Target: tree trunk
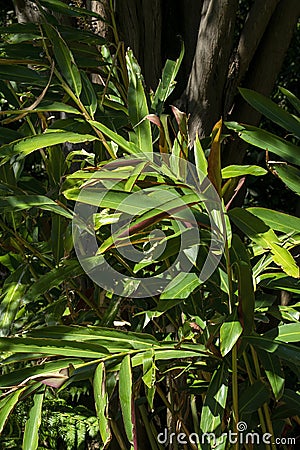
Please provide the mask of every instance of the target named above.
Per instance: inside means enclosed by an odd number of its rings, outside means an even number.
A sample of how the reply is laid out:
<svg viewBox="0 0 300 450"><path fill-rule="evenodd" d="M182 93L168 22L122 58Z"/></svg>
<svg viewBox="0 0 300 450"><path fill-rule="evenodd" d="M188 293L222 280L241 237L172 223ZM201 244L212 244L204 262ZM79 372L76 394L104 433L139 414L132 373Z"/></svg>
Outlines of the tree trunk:
<svg viewBox="0 0 300 450"><path fill-rule="evenodd" d="M202 136L210 133L213 126L219 119L223 109L222 103L224 87L227 77L229 60L231 55L234 35L234 29L236 13L238 5L238 0L205 0L203 4L197 44L192 67L186 90L183 95L181 102L182 107L190 114L190 135L193 140L197 131Z"/></svg>
<svg viewBox="0 0 300 450"><path fill-rule="evenodd" d="M161 54L161 33L162 25L161 0L138 0L122 0L116 2L116 16L120 39L124 41L125 45L132 49L142 68L146 83L150 88L155 89L160 76L162 67Z"/></svg>
<svg viewBox="0 0 300 450"><path fill-rule="evenodd" d="M13 0L13 2L15 9L17 19L18 23L39 22L40 18L40 14L38 9L35 3L29 0Z"/></svg>
<svg viewBox="0 0 300 450"><path fill-rule="evenodd" d="M92 27L94 32L110 41L112 40L112 35L111 28L106 24L111 22L109 0L98 1L96 0L86 0L86 8L98 14L103 17L104 21L98 20L94 20Z"/></svg>

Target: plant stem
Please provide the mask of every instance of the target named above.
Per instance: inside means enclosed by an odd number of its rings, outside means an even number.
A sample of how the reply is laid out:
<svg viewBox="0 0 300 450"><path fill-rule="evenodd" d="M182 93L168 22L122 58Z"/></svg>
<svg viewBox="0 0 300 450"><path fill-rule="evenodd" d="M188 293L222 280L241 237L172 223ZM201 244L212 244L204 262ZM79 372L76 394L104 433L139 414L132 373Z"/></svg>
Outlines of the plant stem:
<svg viewBox="0 0 300 450"><path fill-rule="evenodd" d="M272 438L274 438L274 432L269 410L267 403L263 403L263 409L265 416L267 428L269 433L271 434ZM255 349L250 345L252 356L254 363L255 368L257 377L259 379L261 379L261 373L258 358ZM276 446L274 442L272 442L271 445L272 450L276 450Z"/></svg>
<svg viewBox="0 0 300 450"><path fill-rule="evenodd" d="M194 428L194 432L197 433L199 432L200 426L197 412L196 399L195 395L193 394L191 394L191 398L190 403L192 416Z"/></svg>
<svg viewBox="0 0 300 450"><path fill-rule="evenodd" d="M238 372L237 365L238 353L237 344L235 344L232 349L231 357L232 365L232 390L233 412L233 416L234 432L238 433L237 426L239 419L238 394ZM228 241L226 238L225 248L226 270L227 270L229 297L228 306L229 314L231 314L233 310L234 305L234 301L232 281L232 270L230 261L230 257ZM234 445L235 450L239 450L239 442L237 441Z"/></svg>
<svg viewBox="0 0 300 450"><path fill-rule="evenodd" d="M247 372L249 379L251 384L254 384L254 379L249 361L246 352L244 352L243 355ZM261 408L259 408L258 411L261 427L263 433L266 433L267 431L264 418L263 413ZM269 445L266 446L267 450L269 450L270 449Z"/></svg>
<svg viewBox="0 0 300 450"><path fill-rule="evenodd" d="M190 433L185 425L183 420L181 416L176 412L175 413L174 409L159 386L157 384L156 388L157 392L161 398L166 407L169 409L173 417L177 419L180 423L184 432L188 438L190 437ZM189 443L190 447L194 450L198 450L198 449L197 445L193 444L191 439L189 439ZM175 444L174 441L173 444Z"/></svg>
<svg viewBox="0 0 300 450"><path fill-rule="evenodd" d="M113 420L110 421L112 430L116 438L121 449L122 450L127 450L127 448L123 441L123 437L122 437L118 428L115 421Z"/></svg>
<svg viewBox="0 0 300 450"><path fill-rule="evenodd" d="M141 404L143 405L139 405L139 409L143 423L145 426L148 438L150 442L151 448L151 450L158 450L158 448L154 437L151 429L150 424L148 419L146 410L145 405Z"/></svg>

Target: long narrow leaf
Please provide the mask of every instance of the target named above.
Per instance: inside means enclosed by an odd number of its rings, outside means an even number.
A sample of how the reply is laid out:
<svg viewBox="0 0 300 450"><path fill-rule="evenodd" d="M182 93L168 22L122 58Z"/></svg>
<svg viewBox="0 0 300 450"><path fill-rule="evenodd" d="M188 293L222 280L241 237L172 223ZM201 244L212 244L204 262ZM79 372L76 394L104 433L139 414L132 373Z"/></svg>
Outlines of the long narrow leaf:
<svg viewBox="0 0 300 450"><path fill-rule="evenodd" d="M4 427L9 417L17 403L21 394L27 388L25 387L22 388L17 390L18 391L13 392L0 401L0 433L2 433Z"/></svg>
<svg viewBox="0 0 300 450"><path fill-rule="evenodd" d="M145 92L143 85L143 80L140 68L131 50L128 50L126 54L126 60L129 80L128 95L128 111L130 120L133 127L133 133L130 134L132 142L134 142L141 152L146 153L152 153L152 141L151 126L149 120L146 119L149 113Z"/></svg>
<svg viewBox="0 0 300 450"><path fill-rule="evenodd" d="M29 418L26 423L24 433L22 450L36 450L38 447L38 439L39 441L38 434L39 428L41 424L42 418L42 407L44 398L45 390L45 386L35 394L33 398L33 405L29 413Z"/></svg>
<svg viewBox="0 0 300 450"><path fill-rule="evenodd" d="M221 364L215 371L210 382L208 390L205 398L201 416L200 427L202 433L208 433L212 432L217 435L220 431L221 426L225 409L227 399L228 387L228 370L225 364Z"/></svg>
<svg viewBox="0 0 300 450"><path fill-rule="evenodd" d="M300 137L300 122L294 117L289 113L282 108L277 105L271 100L259 93L249 89L241 88L239 90L244 99L255 109L261 113L266 117L280 126L294 134L298 137Z"/></svg>
<svg viewBox="0 0 300 450"><path fill-rule="evenodd" d="M294 164L299 164L300 148L294 144L276 136L276 135L256 127L242 124L241 125L235 122L227 122L226 125L229 128L234 130L238 132L241 138L248 143L255 146L273 153L278 156Z"/></svg>
<svg viewBox="0 0 300 450"><path fill-rule="evenodd" d="M0 147L0 153L1 157L5 157L10 158L17 155L25 156L38 149L68 142L73 143L80 143L88 141L94 141L98 137L87 134L80 134L66 131L58 130L53 131L49 132L43 134L31 136L15 141L10 144L6 144Z"/></svg>
<svg viewBox="0 0 300 450"><path fill-rule="evenodd" d="M130 443L133 445L134 435L134 424L132 419L133 417L133 410L134 404L132 388L132 382L131 363L130 356L128 355L123 358L119 374L119 396L123 418L124 425L127 437Z"/></svg>
<svg viewBox="0 0 300 450"><path fill-rule="evenodd" d="M235 208L229 212L229 215L237 227L241 230L258 245L265 249L269 249L272 253L274 262L280 266L289 275L298 278L299 276L299 269L295 261L289 251L281 246L281 244L278 238L272 229L261 220L244 209L240 208Z"/></svg>
<svg viewBox="0 0 300 450"><path fill-rule="evenodd" d="M4 212L13 212L25 210L34 207L38 207L44 210L50 211L67 218L72 220L73 216L72 213L57 204L56 202L45 196L37 195L26 195L22 196L16 196L0 197L0 209Z"/></svg>
<svg viewBox="0 0 300 450"><path fill-rule="evenodd" d="M257 353L259 357L268 379L276 400L277 402L281 398L283 393L285 381L283 370L282 370L280 361L278 357L267 352L261 351L263 350L258 350Z"/></svg>
<svg viewBox="0 0 300 450"><path fill-rule="evenodd" d="M108 401L108 395L105 386L105 368L104 363L100 363L97 367L95 371L93 382L93 388L94 392L95 404L99 426L100 433L103 444L104 449L111 440L111 434L109 426L109 422L107 417Z"/></svg>

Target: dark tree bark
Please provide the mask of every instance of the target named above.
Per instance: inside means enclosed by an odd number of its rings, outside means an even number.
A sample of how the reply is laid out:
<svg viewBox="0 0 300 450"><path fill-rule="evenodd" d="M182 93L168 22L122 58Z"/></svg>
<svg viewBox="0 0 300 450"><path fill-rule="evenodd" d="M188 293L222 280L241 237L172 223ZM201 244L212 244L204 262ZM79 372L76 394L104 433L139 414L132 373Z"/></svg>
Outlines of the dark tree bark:
<svg viewBox="0 0 300 450"><path fill-rule="evenodd" d="M196 131L199 131L201 135L206 135L210 133L213 126L219 119L222 106L224 86L227 80L228 68L228 63L231 55L234 35L235 15L239 0L205 0L203 4L197 44L192 68L186 89L183 95L182 102L183 109L191 114L190 123L191 139L194 139Z"/></svg>
<svg viewBox="0 0 300 450"><path fill-rule="evenodd" d="M132 48L143 70L146 82L148 86L154 89L160 76L162 67L161 48L161 29L162 23L161 4L161 0L154 0L150 1L146 0L120 0L116 2L116 15L120 39L124 41L126 46Z"/></svg>

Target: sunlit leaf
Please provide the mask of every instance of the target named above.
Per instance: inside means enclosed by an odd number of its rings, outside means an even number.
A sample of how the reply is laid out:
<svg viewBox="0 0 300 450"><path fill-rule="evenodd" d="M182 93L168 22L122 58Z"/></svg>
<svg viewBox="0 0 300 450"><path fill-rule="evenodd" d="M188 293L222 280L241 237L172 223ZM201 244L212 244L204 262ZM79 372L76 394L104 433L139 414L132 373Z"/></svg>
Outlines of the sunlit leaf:
<svg viewBox="0 0 300 450"><path fill-rule="evenodd" d="M288 250L282 247L280 242L273 230L260 219L244 209L240 208L235 208L229 212L229 216L238 228L244 232L248 237L263 248L271 251L274 261L289 275L298 278L299 276L299 269L294 259Z"/></svg>
<svg viewBox="0 0 300 450"><path fill-rule="evenodd" d="M132 142L144 153L152 153L152 138L150 122L146 118L149 113L145 92L143 85L143 79L141 73L140 67L135 59L131 50L128 50L126 54L126 61L129 79L128 94L128 110L130 121L133 127L133 132L130 134Z"/></svg>
<svg viewBox="0 0 300 450"><path fill-rule="evenodd" d="M221 170L222 178L225 179L229 178L242 176L246 175L259 176L265 175L268 171L263 168L258 166L252 165L231 165L226 167Z"/></svg>
<svg viewBox="0 0 300 450"><path fill-rule="evenodd" d="M67 218L72 220L73 216L72 213L57 204L56 202L45 196L37 195L29 195L25 196L16 196L0 197L0 209L4 212L13 212L25 210L33 207L37 207L45 210L50 211Z"/></svg>
<svg viewBox="0 0 300 450"><path fill-rule="evenodd" d="M105 368L104 363L99 363L96 369L93 380L93 388L94 392L95 404L99 426L100 435L103 442L104 447L110 442L111 436L107 414L108 412L108 395L105 386Z"/></svg>
<svg viewBox="0 0 300 450"><path fill-rule="evenodd" d="M25 156L38 149L59 144L68 142L73 143L82 143L88 141L94 141L98 137L87 134L81 134L59 130L55 131L48 132L43 134L30 136L13 142L10 144L6 144L0 147L1 156L4 157L10 158L16 155Z"/></svg>
<svg viewBox="0 0 300 450"><path fill-rule="evenodd" d="M237 319L237 315L236 310L232 315L228 316L221 326L220 331L220 349L222 356L225 356L233 347L235 345L243 330L241 323Z"/></svg>
<svg viewBox="0 0 300 450"><path fill-rule="evenodd" d="M81 92L82 87L82 83L79 69L76 65L73 55L66 43L56 28L50 25L44 24L45 29L49 39L53 42L53 50L56 61L58 65L63 76L70 86L78 98Z"/></svg>
<svg viewBox="0 0 300 450"><path fill-rule="evenodd" d="M9 417L17 403L21 394L27 388L25 387L22 388L15 391L3 398L0 402L0 431L1 433Z"/></svg>
<svg viewBox="0 0 300 450"><path fill-rule="evenodd" d="M133 409L134 405L132 387L132 380L131 365L130 356L128 355L124 357L124 358L121 364L119 375L119 396L122 413L124 424L125 429L127 437L130 443L133 444L134 436Z"/></svg>
<svg viewBox="0 0 300 450"><path fill-rule="evenodd" d="M181 52L179 58L175 61L171 60L167 60L163 69L162 76L154 95L152 100L151 109L155 111L159 116L163 110L164 104L166 100L175 88L176 83L175 79L177 75L179 69L184 55L184 46L182 42Z"/></svg>
<svg viewBox="0 0 300 450"><path fill-rule="evenodd" d="M256 216L266 223L269 227L275 230L280 231L284 233L294 233L300 231L300 218L287 214L277 211L259 207L252 207L247 209L250 213Z"/></svg>
<svg viewBox="0 0 300 450"><path fill-rule="evenodd" d="M201 415L200 428L202 433L206 433L213 432L217 435L220 431L220 427L222 423L227 399L228 389L228 370L224 363L217 368L214 372L207 391L204 402Z"/></svg>
<svg viewBox="0 0 300 450"><path fill-rule="evenodd" d="M160 296L161 300L166 299L183 299L188 297L201 283L198 276L194 273L179 273L166 287L164 291Z"/></svg>
<svg viewBox="0 0 300 450"><path fill-rule="evenodd" d="M30 410L28 419L26 422L23 439L23 443L22 450L36 450L38 447L38 443L39 439L38 432L41 424L42 418L42 409L45 391L45 387L34 394L33 399L33 405Z"/></svg>
<svg viewBox="0 0 300 450"><path fill-rule="evenodd" d="M284 388L285 380L284 374L281 366L279 358L271 353L266 352L259 350L257 353L259 357L268 379L274 395L277 402L281 397L283 393Z"/></svg>

